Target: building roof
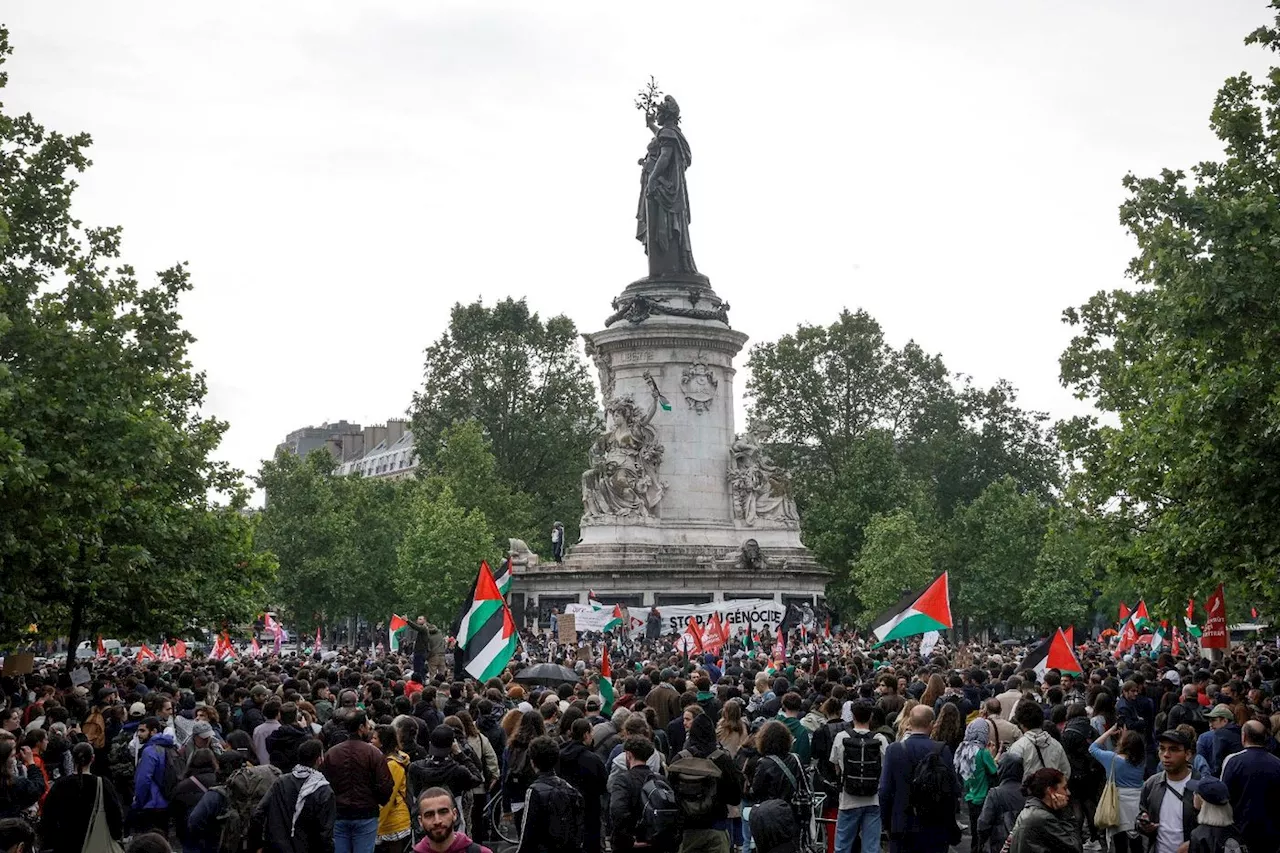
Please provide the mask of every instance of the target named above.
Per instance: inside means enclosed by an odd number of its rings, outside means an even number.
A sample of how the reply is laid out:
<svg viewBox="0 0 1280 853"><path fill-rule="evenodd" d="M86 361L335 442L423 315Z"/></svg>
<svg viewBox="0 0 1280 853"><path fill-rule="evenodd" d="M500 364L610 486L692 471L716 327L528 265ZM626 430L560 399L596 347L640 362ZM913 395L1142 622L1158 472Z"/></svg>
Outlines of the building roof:
<svg viewBox="0 0 1280 853"><path fill-rule="evenodd" d="M418 462L415 452L412 431L407 431L397 440L389 444L384 440L359 457L339 465L336 473L343 475L358 473L367 477L373 477L412 473L416 469Z"/></svg>

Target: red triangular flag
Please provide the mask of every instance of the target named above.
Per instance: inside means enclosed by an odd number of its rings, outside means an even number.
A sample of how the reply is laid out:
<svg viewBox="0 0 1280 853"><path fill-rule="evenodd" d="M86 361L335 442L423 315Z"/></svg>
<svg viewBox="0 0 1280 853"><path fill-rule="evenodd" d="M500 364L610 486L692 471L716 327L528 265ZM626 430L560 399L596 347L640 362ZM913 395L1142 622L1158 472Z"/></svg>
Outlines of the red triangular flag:
<svg viewBox="0 0 1280 853"><path fill-rule="evenodd" d="M1119 615L1118 622L1122 623L1128 620L1132 612L1125 602L1121 601L1119 605Z"/></svg>
<svg viewBox="0 0 1280 853"><path fill-rule="evenodd" d="M1071 649L1075 650L1074 635L1074 626L1070 626L1064 630L1064 632L1068 645Z"/></svg>

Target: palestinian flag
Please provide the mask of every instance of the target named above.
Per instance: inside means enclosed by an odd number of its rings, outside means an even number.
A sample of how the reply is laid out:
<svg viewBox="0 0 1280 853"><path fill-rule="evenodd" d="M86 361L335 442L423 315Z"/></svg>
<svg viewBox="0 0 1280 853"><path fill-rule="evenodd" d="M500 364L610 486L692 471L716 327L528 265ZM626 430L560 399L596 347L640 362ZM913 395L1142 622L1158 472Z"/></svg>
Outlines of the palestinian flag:
<svg viewBox="0 0 1280 853"><path fill-rule="evenodd" d="M463 668L468 674L482 682L497 675L506 667L513 655L517 644L517 635L514 621L487 565L482 562L470 595L461 611L455 636L463 651Z"/></svg>
<svg viewBox="0 0 1280 853"><path fill-rule="evenodd" d="M603 625L603 631L609 631L621 627L624 621L624 617L620 605L615 604L612 613L610 620Z"/></svg>
<svg viewBox="0 0 1280 853"><path fill-rule="evenodd" d="M1125 602L1121 601L1119 605L1118 618L1117 623L1120 624L1127 622L1132 614L1131 610Z"/></svg>
<svg viewBox="0 0 1280 853"><path fill-rule="evenodd" d="M1074 626L1068 626L1067 628L1062 630L1067 641L1068 647L1073 650L1075 649L1074 636Z"/></svg>
<svg viewBox="0 0 1280 853"><path fill-rule="evenodd" d="M1153 628L1144 600L1140 600L1137 606L1130 617L1135 629L1138 633L1144 633L1144 629L1148 631Z"/></svg>
<svg viewBox="0 0 1280 853"><path fill-rule="evenodd" d="M494 572L494 577L495 583L500 593L504 598L509 592L513 577L511 557L507 557L501 564L498 571Z"/></svg>
<svg viewBox="0 0 1280 853"><path fill-rule="evenodd" d="M952 628L952 620L949 602L948 573L944 572L921 593L910 593L896 605L881 615L872 626L878 645L931 631Z"/></svg>
<svg viewBox="0 0 1280 853"><path fill-rule="evenodd" d="M757 644L755 638L753 628L748 627L743 643L745 649L749 652L753 652L756 648Z"/></svg>
<svg viewBox="0 0 1280 853"><path fill-rule="evenodd" d="M235 650L231 643L227 632L224 630L215 643L214 647L209 657L219 660L227 660L236 656Z"/></svg>
<svg viewBox="0 0 1280 853"><path fill-rule="evenodd" d="M1191 619L1184 619L1184 623L1190 636L1198 638L1202 636L1202 631L1200 627L1192 623Z"/></svg>
<svg viewBox="0 0 1280 853"><path fill-rule="evenodd" d="M1167 621L1162 621L1159 627L1151 634L1150 644L1153 656L1163 647L1165 634L1168 629L1168 625Z"/></svg>
<svg viewBox="0 0 1280 853"><path fill-rule="evenodd" d="M1020 665L1019 670L1032 669L1042 680L1047 670L1056 669L1065 674L1082 675L1083 669L1063 629L1059 629L1039 645L1028 652Z"/></svg>
<svg viewBox="0 0 1280 853"><path fill-rule="evenodd" d="M602 647L601 677L599 683L599 690L601 698L601 714L607 717L611 716L615 699L612 681L612 669L607 647L607 642Z"/></svg>
<svg viewBox="0 0 1280 853"><path fill-rule="evenodd" d="M669 400L663 394L659 393L658 396L658 401L659 405L663 411L672 411L672 406Z"/></svg>
<svg viewBox="0 0 1280 853"><path fill-rule="evenodd" d="M407 620L400 616L392 614L388 626L388 653L395 653L399 651L401 643L406 631L410 629Z"/></svg>

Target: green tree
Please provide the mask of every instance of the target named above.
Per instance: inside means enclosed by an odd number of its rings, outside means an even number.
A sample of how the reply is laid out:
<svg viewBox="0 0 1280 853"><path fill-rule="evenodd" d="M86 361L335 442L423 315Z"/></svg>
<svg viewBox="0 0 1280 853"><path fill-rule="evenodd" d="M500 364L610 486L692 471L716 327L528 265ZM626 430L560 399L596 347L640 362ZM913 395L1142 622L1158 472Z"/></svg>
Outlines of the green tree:
<svg viewBox="0 0 1280 853"><path fill-rule="evenodd" d="M1280 447L1275 440L1280 424L1277 390L1280 386L1280 301L1276 297L1275 271L1280 262L1280 109L1280 69L1274 67L1262 83L1245 74L1227 79L1219 91L1209 121L1224 148L1223 158L1182 169L1165 169L1158 177L1125 176L1121 221L1138 245L1127 272L1135 287L1101 292L1064 315L1077 334L1061 358L1061 381L1108 416L1078 418L1063 430L1064 444L1081 470L1076 487L1118 548L1114 569L1178 600L1190 592L1205 593L1220 581L1237 581L1258 600L1280 601L1275 578L1280 564ZM1245 40L1275 50L1280 46L1280 14L1273 25L1261 27Z"/></svg>
<svg viewBox="0 0 1280 853"><path fill-rule="evenodd" d="M1043 633L1061 627L1090 624L1102 572L1102 554L1092 524L1069 509L1057 508L1050 513L1045 534L1032 571L1021 590L1022 623Z"/></svg>
<svg viewBox="0 0 1280 853"><path fill-rule="evenodd" d="M482 512L490 527L495 546L501 551L507 550L508 538L520 538L530 542L536 541L537 531L534 525L534 500L530 495L516 490L499 475L495 456L480 424L474 418L448 426L440 437L437 453L425 477L425 486L429 495L435 495L446 488L450 489L457 504L465 509Z"/></svg>
<svg viewBox="0 0 1280 853"><path fill-rule="evenodd" d="M948 372L940 356L927 354L912 341L899 350L889 346L878 323L863 311L843 311L831 326L799 326L795 333L753 347L748 362L753 374L746 391L751 399L750 421L768 427L774 459L792 471L805 540L820 562L836 574L828 596L841 609L857 610L858 585L845 582L845 573L860 554L871 518L903 508L934 526L944 523L956 510L977 498L988 485L1010 476L1022 491L1048 498L1059 482L1058 453L1045 428L1046 416L1019 408L1013 387L1003 381L986 390Z"/></svg>
<svg viewBox="0 0 1280 853"><path fill-rule="evenodd" d="M449 625L457 614L460 604L469 591L482 560L493 561L496 557L491 528L482 511L465 509L456 502L451 487L445 486L434 496L424 489L414 491L407 510L407 526L399 550L399 569L396 584L400 599L414 612L426 614L435 624Z"/></svg>
<svg viewBox="0 0 1280 853"><path fill-rule="evenodd" d="M1014 627L1025 624L1021 591L1038 560L1049 516L1050 508L1039 497L1021 492L1011 476L990 485L971 503L956 511L948 525L947 538L941 549L943 566L949 570L954 618L961 621L966 638L975 629L992 629L1003 625Z"/></svg>
<svg viewBox="0 0 1280 853"><path fill-rule="evenodd" d="M415 394L412 411L416 448L424 471L436 470L436 458L444 446L440 440L448 427L473 419L481 425L496 460L496 470L515 492L523 492L533 500L533 525L540 534L530 542L535 548L545 543L554 520L564 521L573 542L582 510L579 485L590 445L601 429L595 393L579 351L578 335L572 320L562 315L543 320L522 301L507 298L489 308L480 302L452 307L449 329L426 350L423 389Z"/></svg>
<svg viewBox="0 0 1280 853"><path fill-rule="evenodd" d="M850 572L850 582L855 586L856 598L863 608L858 618L862 624L868 625L885 609L897 603L907 591L926 586L935 576L933 557L935 544L909 511L897 510L887 514L876 514L866 527L864 545Z"/></svg>
<svg viewBox="0 0 1280 853"><path fill-rule="evenodd" d="M177 301L192 285L183 264L160 272L154 285L144 286L120 256L120 229L83 227L72 215L73 174L87 168L88 136L47 132L29 116L0 115L0 425L0 560L8 594L0 599L0 636L15 637L34 620L46 636L66 632L73 646L86 631L99 630L138 636L183 629L193 621L245 618L272 571L271 560L251 550L252 522L239 513L246 500L240 472L210 459L227 425L199 414L206 392L205 378L189 364L190 334L182 329ZM0 28L0 63L10 53L7 31Z"/></svg>

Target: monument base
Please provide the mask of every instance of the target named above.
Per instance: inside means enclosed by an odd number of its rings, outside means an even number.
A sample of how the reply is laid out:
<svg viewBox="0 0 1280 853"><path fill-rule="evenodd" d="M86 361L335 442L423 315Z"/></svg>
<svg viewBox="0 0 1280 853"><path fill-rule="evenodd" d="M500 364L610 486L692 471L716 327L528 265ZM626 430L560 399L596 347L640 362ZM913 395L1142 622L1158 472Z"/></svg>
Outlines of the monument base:
<svg viewBox="0 0 1280 853"><path fill-rule="evenodd" d="M552 607L562 610L567 603L586 603L591 591L600 602L636 608L752 598L770 599L785 604L821 604L830 573L817 565L808 549L795 544L795 531L766 529L736 532L731 525L712 538L706 528L686 531L693 535L683 537L668 525L661 532L667 544L639 542L579 543L563 563L537 563L517 567L512 581L513 604L524 612L526 624L536 618L541 626L547 626ZM732 536L752 536L760 543L758 552L738 547L728 549L705 540ZM628 534L639 532L635 526L626 525ZM673 539L687 540L677 545Z"/></svg>

